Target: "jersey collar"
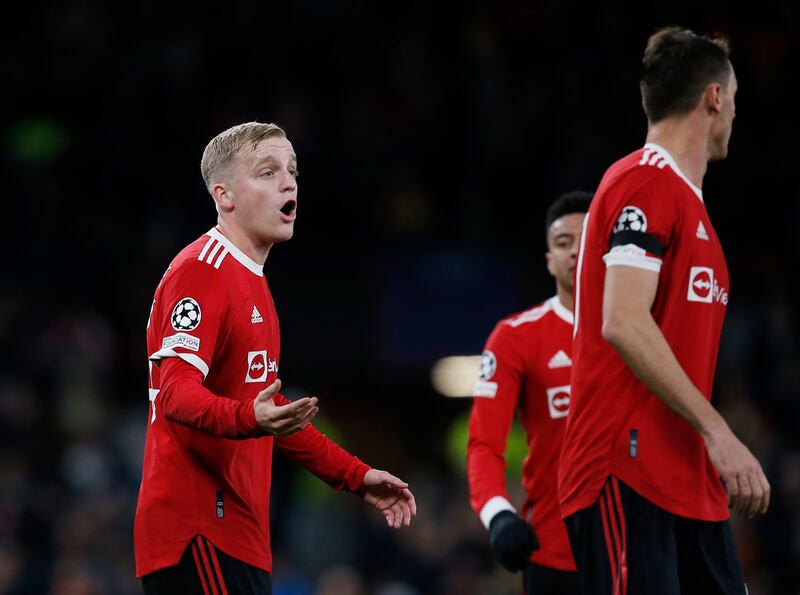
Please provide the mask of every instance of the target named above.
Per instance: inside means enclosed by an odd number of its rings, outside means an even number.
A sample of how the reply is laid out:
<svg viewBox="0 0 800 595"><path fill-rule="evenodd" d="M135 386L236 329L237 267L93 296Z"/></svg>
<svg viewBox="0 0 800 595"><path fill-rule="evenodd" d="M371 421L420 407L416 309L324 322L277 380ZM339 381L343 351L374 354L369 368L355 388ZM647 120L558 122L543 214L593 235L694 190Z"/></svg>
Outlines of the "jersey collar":
<svg viewBox="0 0 800 595"><path fill-rule="evenodd" d="M702 190L693 184L685 175L678 166L674 159L668 151L659 145L652 143L647 143L644 148L658 152L669 165L674 172L686 183L702 202L704 202Z"/></svg>
<svg viewBox="0 0 800 595"><path fill-rule="evenodd" d="M562 319L566 322L570 324L574 324L574 319L573 312L566 308L560 301L557 295L548 300L552 309L557 316Z"/></svg>
<svg viewBox="0 0 800 595"><path fill-rule="evenodd" d="M259 276L263 276L263 266L254 261L237 247L215 227L214 227L205 234L216 239L221 243L236 260L253 273Z"/></svg>

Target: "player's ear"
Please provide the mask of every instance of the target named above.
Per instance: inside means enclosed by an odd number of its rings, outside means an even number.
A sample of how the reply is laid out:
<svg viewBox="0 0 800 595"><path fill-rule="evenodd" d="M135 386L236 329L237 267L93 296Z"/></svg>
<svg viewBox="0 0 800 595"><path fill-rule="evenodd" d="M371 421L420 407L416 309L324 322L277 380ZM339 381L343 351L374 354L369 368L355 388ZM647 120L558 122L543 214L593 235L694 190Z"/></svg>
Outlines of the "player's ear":
<svg viewBox="0 0 800 595"><path fill-rule="evenodd" d="M556 274L554 269L553 258L551 252L548 250L545 254L546 264L548 272L553 276Z"/></svg>
<svg viewBox="0 0 800 595"><path fill-rule="evenodd" d="M710 114L716 114L721 111L722 103L722 87L720 83L715 82L709 84L704 91L702 100L704 109Z"/></svg>
<svg viewBox="0 0 800 595"><path fill-rule="evenodd" d="M216 204L219 211L230 211L233 207L233 194L226 184L222 183L215 183L210 189L210 193Z"/></svg>

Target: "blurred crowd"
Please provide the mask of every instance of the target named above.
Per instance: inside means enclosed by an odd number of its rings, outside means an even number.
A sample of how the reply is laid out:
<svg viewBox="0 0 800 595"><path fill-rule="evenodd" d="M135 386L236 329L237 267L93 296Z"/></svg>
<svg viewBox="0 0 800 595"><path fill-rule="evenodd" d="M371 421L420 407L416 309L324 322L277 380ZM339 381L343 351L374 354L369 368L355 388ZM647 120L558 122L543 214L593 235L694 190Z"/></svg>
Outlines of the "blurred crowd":
<svg viewBox="0 0 800 595"><path fill-rule="evenodd" d="M7 108L0 116L0 169L6 173L6 244L0 297L0 594L121 595L141 592L134 575L131 532L147 417L145 323L156 284L174 253L214 224L213 207L202 186L198 164L204 144L220 130L244 120L278 121L286 128L299 156L300 190L296 237L272 251L266 269L283 328L281 375L290 396L311 393L321 397L320 426L358 456L411 482L420 510L411 528L393 532L353 495L337 494L285 461L276 463L272 507L275 595L455 595L520 593L520 579L503 571L491 558L484 529L469 508L461 439L470 400L442 398L430 386L429 370L438 356L479 353L496 319L549 297L553 288L544 268L544 210L559 193L578 187L595 189L605 167L643 142L645 125L638 98L638 64L645 38L656 26L673 23L730 34L740 88L730 158L710 169L704 195L727 254L733 285L713 397L736 432L758 455L773 486L773 502L765 517L733 521L751 595L800 594L800 355L796 263L800 237L793 229L800 215L789 131L797 128L797 112L773 110L773 99L789 97L797 71L798 8L765 2L725 14L639 6L625 14L607 5L577 12L558 3L501 2L453 13L441 6L382 15L363 5L301 1L282 8L242 0L204 11L145 1L134 5L73 0L57 3L42 15L31 5L4 35L0 65ZM508 469L512 494L520 470Z"/></svg>

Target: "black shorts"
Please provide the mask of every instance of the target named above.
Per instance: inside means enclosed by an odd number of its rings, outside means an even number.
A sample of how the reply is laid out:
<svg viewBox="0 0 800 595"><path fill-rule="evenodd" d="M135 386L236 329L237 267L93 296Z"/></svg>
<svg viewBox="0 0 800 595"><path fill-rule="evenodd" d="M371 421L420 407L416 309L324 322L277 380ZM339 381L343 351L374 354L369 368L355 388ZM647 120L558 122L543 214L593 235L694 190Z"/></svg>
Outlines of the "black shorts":
<svg viewBox="0 0 800 595"><path fill-rule="evenodd" d="M532 563L528 563L523 570L523 585L525 595L580 595L578 577L575 572L557 570Z"/></svg>
<svg viewBox="0 0 800 595"><path fill-rule="evenodd" d="M190 543L177 565L161 569L142 577L142 584L145 595L271 595L272 591L270 574L264 570L251 566L229 556L213 546L207 539L198 535Z"/></svg>
<svg viewBox="0 0 800 595"><path fill-rule="evenodd" d="M596 503L565 518L572 550L576 560L583 595L746 595L743 573L728 521L720 522L701 521L677 516L662 509L641 496L617 478L609 477Z"/></svg>

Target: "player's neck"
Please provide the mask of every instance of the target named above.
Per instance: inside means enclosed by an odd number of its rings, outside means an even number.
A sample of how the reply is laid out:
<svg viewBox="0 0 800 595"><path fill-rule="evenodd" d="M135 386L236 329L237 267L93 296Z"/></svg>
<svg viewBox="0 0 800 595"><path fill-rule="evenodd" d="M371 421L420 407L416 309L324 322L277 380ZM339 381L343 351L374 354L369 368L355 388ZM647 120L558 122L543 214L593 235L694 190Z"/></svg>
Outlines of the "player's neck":
<svg viewBox="0 0 800 595"><path fill-rule="evenodd" d="M667 151L674 160L681 171L696 187L702 188L703 179L707 169L708 161L708 132L701 122L697 122L693 114L682 118L670 118L649 126L646 142L658 145Z"/></svg>
<svg viewBox="0 0 800 595"><path fill-rule="evenodd" d="M574 299L573 292L563 287L559 284L557 284L557 297L560 303L567 309L571 312L575 311L574 310Z"/></svg>
<svg viewBox="0 0 800 595"><path fill-rule="evenodd" d="M241 251L253 261L263 266L266 261L268 254L272 244L264 246L258 244L249 237L245 231L235 225L230 224L229 222L218 219L217 227L223 235Z"/></svg>

